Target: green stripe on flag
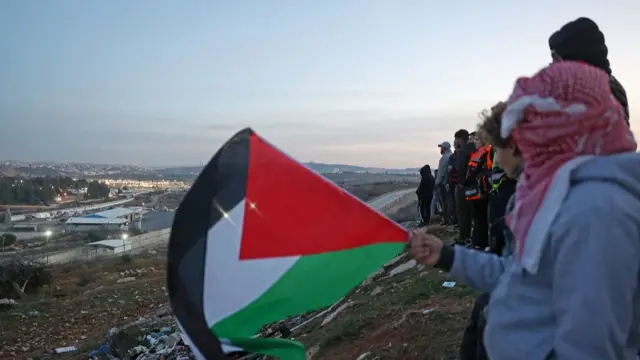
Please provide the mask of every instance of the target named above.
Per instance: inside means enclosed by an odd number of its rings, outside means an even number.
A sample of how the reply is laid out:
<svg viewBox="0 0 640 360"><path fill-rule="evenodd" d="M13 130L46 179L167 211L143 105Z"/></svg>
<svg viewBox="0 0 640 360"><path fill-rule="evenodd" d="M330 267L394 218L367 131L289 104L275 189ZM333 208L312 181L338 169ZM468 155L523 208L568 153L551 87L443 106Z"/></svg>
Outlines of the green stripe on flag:
<svg viewBox="0 0 640 360"><path fill-rule="evenodd" d="M405 247L404 243L381 243L347 250L302 257L270 288L261 296L239 311L215 324L212 328L219 337L238 340L244 337L249 344L257 339L250 339L263 325L281 320L287 317L319 309L333 304L361 282L368 276L397 255ZM284 360L299 359L296 357L280 357ZM258 353L267 353L261 350L254 350ZM277 340L275 339L259 339L261 340ZM216 304L204 304L212 306Z"/></svg>

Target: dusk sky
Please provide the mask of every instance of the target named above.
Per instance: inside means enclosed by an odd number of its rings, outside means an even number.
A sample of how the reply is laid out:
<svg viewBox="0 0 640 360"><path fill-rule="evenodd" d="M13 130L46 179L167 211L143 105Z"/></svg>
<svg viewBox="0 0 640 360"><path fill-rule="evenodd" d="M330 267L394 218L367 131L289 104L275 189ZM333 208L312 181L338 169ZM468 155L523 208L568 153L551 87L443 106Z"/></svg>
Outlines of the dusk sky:
<svg viewBox="0 0 640 360"><path fill-rule="evenodd" d="M613 72L629 93L632 129L640 130L640 119L634 116L640 103L640 46L640 4L637 0L437 1L414 0L234 1L206 0L109 0L16 0L0 2L0 159L45 160L150 165L190 165L206 162L227 138L247 125L299 160L390 167L415 167L427 163L435 164L439 156L437 143L451 139L458 128L474 128L481 110L508 96L517 76L530 75L551 61L546 39L564 23L584 15L597 21L607 38Z"/></svg>

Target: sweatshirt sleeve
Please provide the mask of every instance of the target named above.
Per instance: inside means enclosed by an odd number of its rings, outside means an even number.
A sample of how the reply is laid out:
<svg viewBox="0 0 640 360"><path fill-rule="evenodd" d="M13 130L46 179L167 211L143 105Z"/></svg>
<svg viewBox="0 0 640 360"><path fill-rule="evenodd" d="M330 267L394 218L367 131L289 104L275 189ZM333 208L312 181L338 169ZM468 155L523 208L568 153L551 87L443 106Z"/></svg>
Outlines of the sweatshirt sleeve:
<svg viewBox="0 0 640 360"><path fill-rule="evenodd" d="M449 273L452 278L477 290L485 292L491 292L495 287L506 268L511 261L510 258L504 258L493 254L466 248L459 246L454 246L450 254L453 258Z"/></svg>
<svg viewBox="0 0 640 360"><path fill-rule="evenodd" d="M551 234L552 250L556 257L553 272L553 302L558 326L554 340L555 360L591 360L627 358L627 340L633 318L634 296L638 286L638 273L640 268L640 234L632 215L614 206L605 211L586 210L575 214L553 225Z"/></svg>

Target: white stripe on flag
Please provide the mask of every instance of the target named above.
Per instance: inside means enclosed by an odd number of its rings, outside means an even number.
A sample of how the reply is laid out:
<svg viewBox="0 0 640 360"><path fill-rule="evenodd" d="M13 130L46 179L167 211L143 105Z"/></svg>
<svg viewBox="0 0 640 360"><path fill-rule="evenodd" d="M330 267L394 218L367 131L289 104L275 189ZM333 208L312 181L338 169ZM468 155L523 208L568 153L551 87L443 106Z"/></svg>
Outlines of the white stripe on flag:
<svg viewBox="0 0 640 360"><path fill-rule="evenodd" d="M207 249L205 259L203 302L206 321L211 326L242 309L260 297L292 267L298 261L299 256L240 261L239 257L241 245L245 205L245 199L224 216L209 231L207 235ZM247 211L259 211L259 203ZM272 219L276 223L284 219ZM278 239L262 239L266 242ZM284 222L280 226L287 227ZM218 334L224 336L229 334ZM277 242L272 245L277 246Z"/></svg>

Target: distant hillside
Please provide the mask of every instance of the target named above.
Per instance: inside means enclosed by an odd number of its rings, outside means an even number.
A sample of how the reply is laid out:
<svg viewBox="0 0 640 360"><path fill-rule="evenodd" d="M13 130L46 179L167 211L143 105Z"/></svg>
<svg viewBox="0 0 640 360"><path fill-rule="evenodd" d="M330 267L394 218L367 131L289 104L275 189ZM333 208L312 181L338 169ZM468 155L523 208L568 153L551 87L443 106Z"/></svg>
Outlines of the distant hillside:
<svg viewBox="0 0 640 360"><path fill-rule="evenodd" d="M187 175L194 175L194 176L199 174L203 168L202 166L183 166L179 167L158 168L151 170L156 174L161 176L182 175L182 176Z"/></svg>
<svg viewBox="0 0 640 360"><path fill-rule="evenodd" d="M152 179L156 178L191 179L196 177L202 170L202 166L184 166L153 168L123 165L78 164L66 163L15 163L5 162L4 164L0 163L0 177L50 177L63 176L87 178L129 178ZM395 169L339 164L329 164L313 162L303 163L311 169L319 173L327 174L344 173L398 174L414 174L418 172L419 168Z"/></svg>
<svg viewBox="0 0 640 360"><path fill-rule="evenodd" d="M398 174L403 173L415 173L420 170L417 168L393 169L376 167L365 167L353 165L335 164L329 164L312 162L304 163L304 164L313 170L320 173L347 172L357 172L380 173L393 173Z"/></svg>
<svg viewBox="0 0 640 360"><path fill-rule="evenodd" d="M303 163L303 164L313 170L320 173L352 172L357 173L388 173L397 174L416 173L420 170L417 168L395 169L380 168L378 167L365 167L353 165L337 164L330 164L311 162ZM202 170L202 166L186 166L182 167L173 167L154 169L153 171L157 174L162 176L181 175L197 175Z"/></svg>

